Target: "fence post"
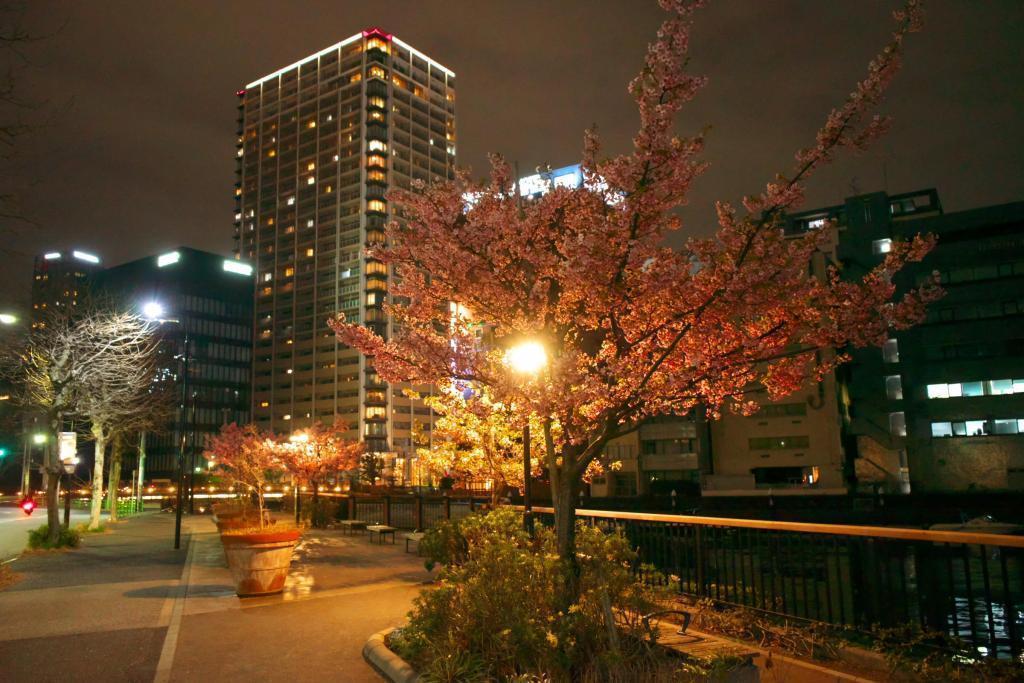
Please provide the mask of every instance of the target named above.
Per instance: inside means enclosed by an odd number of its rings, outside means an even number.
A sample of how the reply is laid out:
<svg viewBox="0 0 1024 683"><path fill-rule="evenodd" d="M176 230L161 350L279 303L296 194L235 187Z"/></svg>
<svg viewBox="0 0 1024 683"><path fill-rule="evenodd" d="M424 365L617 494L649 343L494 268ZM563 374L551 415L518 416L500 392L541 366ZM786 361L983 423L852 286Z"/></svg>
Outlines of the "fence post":
<svg viewBox="0 0 1024 683"><path fill-rule="evenodd" d="M416 530L419 531L424 531L423 514L423 496L419 494L416 498L415 516Z"/></svg>
<svg viewBox="0 0 1024 683"><path fill-rule="evenodd" d="M355 497L350 494L347 501L348 513L348 519L356 519L355 512Z"/></svg>
<svg viewBox="0 0 1024 683"><path fill-rule="evenodd" d="M446 494L444 497L444 510L445 520L451 520L451 514L450 497Z"/></svg>
<svg viewBox="0 0 1024 683"><path fill-rule="evenodd" d="M384 516L383 525L387 526L391 526L391 499L390 495L384 495Z"/></svg>
<svg viewBox="0 0 1024 683"><path fill-rule="evenodd" d="M705 556L703 544L702 526L698 525L694 529L694 550L696 581L696 592L699 597L705 597Z"/></svg>

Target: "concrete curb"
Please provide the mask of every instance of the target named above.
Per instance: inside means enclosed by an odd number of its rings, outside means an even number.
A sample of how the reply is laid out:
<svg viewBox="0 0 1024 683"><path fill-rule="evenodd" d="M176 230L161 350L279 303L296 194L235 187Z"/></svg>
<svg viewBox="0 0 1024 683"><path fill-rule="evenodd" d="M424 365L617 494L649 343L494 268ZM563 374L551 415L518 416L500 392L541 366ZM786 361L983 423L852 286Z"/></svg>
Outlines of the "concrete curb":
<svg viewBox="0 0 1024 683"><path fill-rule="evenodd" d="M416 683L420 682L420 676L408 663L387 647L385 639L395 629L389 628L373 634L364 645L362 653L365 660L385 678L393 683Z"/></svg>

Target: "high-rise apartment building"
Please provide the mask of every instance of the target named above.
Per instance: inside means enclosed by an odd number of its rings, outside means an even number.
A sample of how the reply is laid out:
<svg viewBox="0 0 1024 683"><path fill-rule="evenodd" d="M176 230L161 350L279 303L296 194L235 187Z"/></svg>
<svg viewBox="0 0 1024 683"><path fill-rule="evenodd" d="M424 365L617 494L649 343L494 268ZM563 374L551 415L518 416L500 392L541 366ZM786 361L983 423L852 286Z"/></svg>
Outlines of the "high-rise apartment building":
<svg viewBox="0 0 1024 683"><path fill-rule="evenodd" d="M401 387L386 385L360 353L338 343L325 321L338 311L388 337L392 324L382 307L387 299L391 274L385 264L366 255L366 249L383 243L385 223L394 215L385 195L390 187L409 188L414 180L427 182L454 177L456 150L454 73L391 34L373 27L251 83L238 91L239 107L235 224L236 253L256 266L254 327L253 418L259 425L285 433L317 421L346 420L366 443L370 452L389 454L397 473L411 449L414 424L430 429L429 410L404 396Z"/></svg>
<svg viewBox="0 0 1024 683"><path fill-rule="evenodd" d="M91 253L77 249L50 250L34 258L33 277L31 293L32 313L31 325L33 329L43 326L48 316L76 306L81 298L85 296L92 276L101 269L99 257Z"/></svg>

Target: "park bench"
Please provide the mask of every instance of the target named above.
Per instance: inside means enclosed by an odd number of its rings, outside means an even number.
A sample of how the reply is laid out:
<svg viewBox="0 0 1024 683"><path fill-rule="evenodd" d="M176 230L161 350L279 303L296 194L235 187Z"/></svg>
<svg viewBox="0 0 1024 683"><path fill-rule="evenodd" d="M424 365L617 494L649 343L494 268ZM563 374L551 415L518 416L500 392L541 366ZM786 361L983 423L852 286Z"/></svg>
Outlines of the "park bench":
<svg viewBox="0 0 1024 683"><path fill-rule="evenodd" d="M423 532L412 532L405 535L405 551L410 553L410 544L415 542L417 554L419 554L419 546L421 541L425 535Z"/></svg>
<svg viewBox="0 0 1024 683"><path fill-rule="evenodd" d="M352 534L356 530L365 530L367 526L367 522L360 520L342 520L340 523L341 527L345 530L346 534Z"/></svg>
<svg viewBox="0 0 1024 683"><path fill-rule="evenodd" d="M370 536L371 544L373 541L374 536L379 537L379 543L383 544L385 536L390 534L393 545L395 542L395 533L397 530L395 527L383 525L370 525L365 527Z"/></svg>
<svg viewBox="0 0 1024 683"><path fill-rule="evenodd" d="M709 664L719 657L728 656L738 660L737 665L724 679L730 683L756 683L760 680L759 671L753 660L760 655L759 651L750 647L703 633L687 632L691 616L689 612L678 610L670 610L645 615L642 620L657 645L676 652L684 658L700 664ZM678 615L682 617L682 626L659 619L669 615Z"/></svg>

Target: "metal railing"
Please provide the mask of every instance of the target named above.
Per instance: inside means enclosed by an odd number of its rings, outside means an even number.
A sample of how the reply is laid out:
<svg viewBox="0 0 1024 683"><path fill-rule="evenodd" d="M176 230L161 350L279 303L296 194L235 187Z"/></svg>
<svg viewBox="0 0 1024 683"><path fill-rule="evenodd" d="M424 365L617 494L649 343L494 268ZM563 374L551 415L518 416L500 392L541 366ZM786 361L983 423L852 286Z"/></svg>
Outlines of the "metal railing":
<svg viewBox="0 0 1024 683"><path fill-rule="evenodd" d="M961 640L980 655L1021 660L1024 624L1024 537L979 533L842 525L816 524L577 509L577 518L606 529L622 531L639 553L639 571L649 580L669 585L686 594L779 615L861 629L915 625L923 631L938 631ZM553 508L533 508L543 522L551 524Z"/></svg>
<svg viewBox="0 0 1024 683"><path fill-rule="evenodd" d="M372 524L383 524L396 527L400 529L421 530L429 528L442 520L461 519L489 503L489 498L468 496L384 495L368 496L323 493L319 495L329 498L338 504L338 518L343 519L357 519ZM303 494L303 505L310 499Z"/></svg>

